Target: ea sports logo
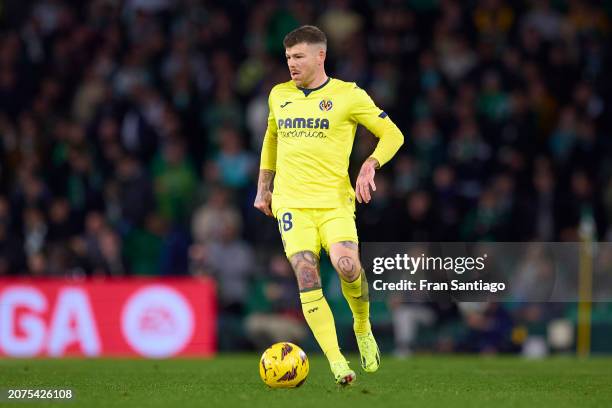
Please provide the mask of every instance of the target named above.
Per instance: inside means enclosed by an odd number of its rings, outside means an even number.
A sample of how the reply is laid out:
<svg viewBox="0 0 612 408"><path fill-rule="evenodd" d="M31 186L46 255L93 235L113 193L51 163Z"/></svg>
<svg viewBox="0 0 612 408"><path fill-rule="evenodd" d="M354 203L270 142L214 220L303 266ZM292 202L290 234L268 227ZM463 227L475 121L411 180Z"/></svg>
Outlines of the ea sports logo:
<svg viewBox="0 0 612 408"><path fill-rule="evenodd" d="M332 101L323 99L323 100L320 101L319 108L323 111L328 111L332 109L333 105Z"/></svg>
<svg viewBox="0 0 612 408"><path fill-rule="evenodd" d="M191 307L182 295L177 291L166 286L157 285L141 289L130 297L123 308L121 320L123 334L128 343L134 350L147 357L161 358L171 356L181 351L188 343L193 335L194 327L194 317Z"/></svg>

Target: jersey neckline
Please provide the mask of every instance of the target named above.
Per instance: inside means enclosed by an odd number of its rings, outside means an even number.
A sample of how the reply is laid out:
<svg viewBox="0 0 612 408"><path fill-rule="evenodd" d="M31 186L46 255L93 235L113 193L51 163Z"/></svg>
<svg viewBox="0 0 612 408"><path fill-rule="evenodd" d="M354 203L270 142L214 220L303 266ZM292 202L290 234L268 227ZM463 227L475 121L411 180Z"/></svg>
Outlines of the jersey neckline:
<svg viewBox="0 0 612 408"><path fill-rule="evenodd" d="M331 83L330 82L332 78L328 76L327 80L322 84L319 86L315 88L304 88L296 86L299 90L303 92L306 97L311 93L313 92L321 89L329 83Z"/></svg>

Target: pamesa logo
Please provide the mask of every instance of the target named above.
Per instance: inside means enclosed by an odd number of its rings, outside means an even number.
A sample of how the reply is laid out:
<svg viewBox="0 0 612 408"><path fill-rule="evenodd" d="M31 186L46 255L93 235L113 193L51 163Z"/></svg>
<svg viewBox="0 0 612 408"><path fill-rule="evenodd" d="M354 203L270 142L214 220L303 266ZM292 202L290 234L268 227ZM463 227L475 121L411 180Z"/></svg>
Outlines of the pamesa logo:
<svg viewBox="0 0 612 408"><path fill-rule="evenodd" d="M282 118L277 120L278 129L329 129L329 120L324 118L301 118Z"/></svg>

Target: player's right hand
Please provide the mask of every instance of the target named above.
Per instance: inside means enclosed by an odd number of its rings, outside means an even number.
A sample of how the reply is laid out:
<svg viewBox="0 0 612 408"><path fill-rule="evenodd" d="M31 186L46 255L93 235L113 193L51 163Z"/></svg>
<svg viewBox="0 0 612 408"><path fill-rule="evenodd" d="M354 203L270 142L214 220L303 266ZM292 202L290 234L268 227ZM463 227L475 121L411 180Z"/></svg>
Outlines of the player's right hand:
<svg viewBox="0 0 612 408"><path fill-rule="evenodd" d="M272 193L270 192L265 192L261 193L259 191L255 199L254 206L256 208L268 216L273 217L271 209L271 205Z"/></svg>

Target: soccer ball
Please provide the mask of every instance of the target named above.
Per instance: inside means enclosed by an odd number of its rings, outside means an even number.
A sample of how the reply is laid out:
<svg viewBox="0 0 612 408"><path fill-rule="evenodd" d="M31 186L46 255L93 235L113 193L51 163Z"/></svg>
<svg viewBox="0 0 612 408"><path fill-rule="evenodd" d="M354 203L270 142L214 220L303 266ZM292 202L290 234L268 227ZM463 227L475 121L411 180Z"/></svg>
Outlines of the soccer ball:
<svg viewBox="0 0 612 408"><path fill-rule="evenodd" d="M260 377L265 384L272 388L290 388L302 386L309 372L309 364L308 359L305 353L301 348L294 344L286 342L281 342L273 345L263 352L259 366Z"/></svg>

